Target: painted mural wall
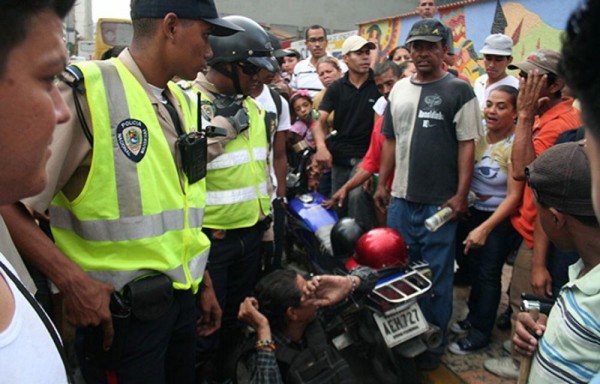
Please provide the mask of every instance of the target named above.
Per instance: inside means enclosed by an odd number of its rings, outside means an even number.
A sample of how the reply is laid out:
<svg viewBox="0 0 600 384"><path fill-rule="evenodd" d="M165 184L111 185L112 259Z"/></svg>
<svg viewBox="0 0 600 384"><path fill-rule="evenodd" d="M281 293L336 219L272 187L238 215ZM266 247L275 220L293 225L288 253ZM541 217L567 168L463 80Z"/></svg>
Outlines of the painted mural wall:
<svg viewBox="0 0 600 384"><path fill-rule="evenodd" d="M571 13L581 1L577 0L483 0L475 2L463 2L459 5L439 10L438 18L453 29L456 60L455 67L472 81L485 72L478 52L483 46L484 40L490 33L503 33L512 37L514 43L513 54L515 62L521 61L538 48L550 48L559 50L561 45L561 34ZM392 18L379 21L359 24L359 34L370 40L379 43L379 59L383 60L395 46L403 45L411 26L420 18L416 15L412 16Z"/></svg>

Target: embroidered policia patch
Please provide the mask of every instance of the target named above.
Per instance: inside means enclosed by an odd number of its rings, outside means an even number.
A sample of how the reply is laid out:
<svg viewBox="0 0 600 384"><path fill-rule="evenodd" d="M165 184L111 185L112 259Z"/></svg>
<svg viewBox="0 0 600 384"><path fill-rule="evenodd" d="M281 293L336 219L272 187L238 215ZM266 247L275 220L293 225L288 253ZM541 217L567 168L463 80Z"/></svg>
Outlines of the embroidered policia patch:
<svg viewBox="0 0 600 384"><path fill-rule="evenodd" d="M208 122L209 122L214 118L215 112L215 108L213 104L211 102L207 101L201 101L201 105L200 106L202 117Z"/></svg>
<svg viewBox="0 0 600 384"><path fill-rule="evenodd" d="M141 161L144 156L145 156L148 144L148 130L145 124L141 121L134 119L127 119L118 124L116 131L118 145L127 158L137 163Z"/></svg>

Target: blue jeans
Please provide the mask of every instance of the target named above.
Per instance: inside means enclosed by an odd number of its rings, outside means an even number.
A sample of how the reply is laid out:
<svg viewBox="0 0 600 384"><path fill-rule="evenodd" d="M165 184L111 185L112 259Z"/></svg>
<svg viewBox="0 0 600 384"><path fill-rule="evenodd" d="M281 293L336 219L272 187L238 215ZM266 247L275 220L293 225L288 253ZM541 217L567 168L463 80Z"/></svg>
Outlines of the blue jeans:
<svg viewBox="0 0 600 384"><path fill-rule="evenodd" d="M472 329L469 333L469 336L483 343L489 341L495 320L501 294L501 276L504 263L510 252L520 245L521 238L511 225L510 220L506 219L494 228L489 234L483 247L478 249L471 249L465 257L465 265L468 274L472 279L472 286L468 302L469 313L467 318L472 325ZM493 213L470 208L470 218L466 221L459 224L457 232L457 252L463 253L464 247L462 243L471 231L488 219Z"/></svg>
<svg viewBox="0 0 600 384"><path fill-rule="evenodd" d="M429 263L432 273L432 288L429 293L419 300L420 307L426 319L431 323L440 327L444 336L442 346L447 344L447 327L451 317L453 301L453 272L455 253L455 240L457 221L452 221L447 223L434 232L427 231L423 222L438 211L438 206L411 202L393 197L388 210L388 226L400 232L408 246L410 261L422 260Z"/></svg>
<svg viewBox="0 0 600 384"><path fill-rule="evenodd" d="M335 208L339 217L350 217L356 219L367 231L375 227L375 207L372 197L360 186L348 192L345 204L340 208ZM351 166L340 165L334 164L331 172L332 182L332 187L331 189L332 195L335 193L355 174L360 163L360 159L355 159L355 165Z"/></svg>

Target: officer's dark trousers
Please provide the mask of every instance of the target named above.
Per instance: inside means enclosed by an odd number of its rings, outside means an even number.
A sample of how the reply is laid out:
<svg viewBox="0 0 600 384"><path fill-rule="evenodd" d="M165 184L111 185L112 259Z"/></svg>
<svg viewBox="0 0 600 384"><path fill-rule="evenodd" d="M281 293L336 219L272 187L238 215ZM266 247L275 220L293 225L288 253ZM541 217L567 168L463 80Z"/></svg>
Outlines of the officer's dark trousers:
<svg viewBox="0 0 600 384"><path fill-rule="evenodd" d="M154 321L142 322L132 316L125 341L124 352L121 366L115 370L105 370L95 366L84 358L84 333L82 329L77 329L76 342L76 348L81 367L82 373L87 384L106 383L135 383L154 384L171 383L175 384L194 383L195 341L196 300L191 290L183 291L175 290L174 301L167 313Z"/></svg>
<svg viewBox="0 0 600 384"><path fill-rule="evenodd" d="M214 377L220 380L232 372L227 368L232 352L239 340L241 324L237 318L239 307L244 298L251 295L259 272L261 259L260 248L260 242L264 229L260 224L253 227L226 231L224 238L220 239L221 233L205 230L211 241L211 247L208 267L217 299L223 311L222 327L218 334L198 339L198 353L205 355L213 351L217 351L212 359L216 373Z"/></svg>

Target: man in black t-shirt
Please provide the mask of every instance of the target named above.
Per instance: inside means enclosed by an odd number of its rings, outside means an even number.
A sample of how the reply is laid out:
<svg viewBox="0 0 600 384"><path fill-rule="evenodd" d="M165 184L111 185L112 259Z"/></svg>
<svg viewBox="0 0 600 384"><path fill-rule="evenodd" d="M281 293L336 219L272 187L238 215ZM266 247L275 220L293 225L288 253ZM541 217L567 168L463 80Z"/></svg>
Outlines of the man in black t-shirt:
<svg viewBox="0 0 600 384"><path fill-rule="evenodd" d="M375 48L374 43L368 41L360 36L350 36L344 43L342 47L343 58L348 67L348 72L340 79L330 85L327 90L319 107L320 117L313 131L317 152L315 158L321 167L332 167L332 193L336 192L353 174L368 149L373 125L376 117L373 107L380 95L374 80L369 58L370 51ZM354 217L367 227L373 226L372 220L364 220L373 216L368 197L362 189L356 189L349 194L348 203L339 210L340 215ZM327 117L335 110L333 128L337 131L337 135L325 143L324 139L325 133L323 129L326 125Z"/></svg>

